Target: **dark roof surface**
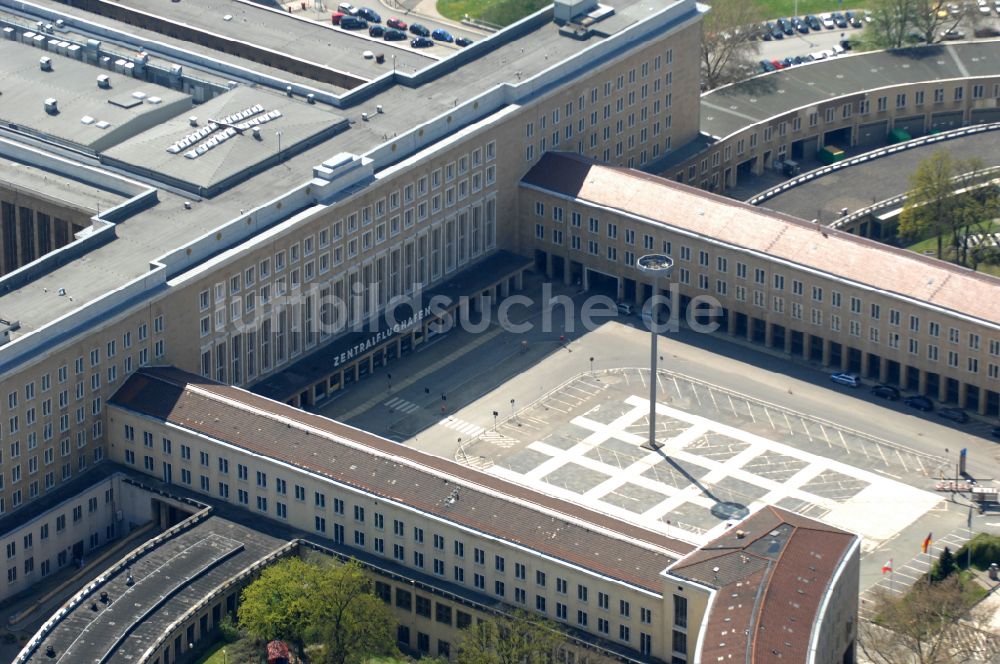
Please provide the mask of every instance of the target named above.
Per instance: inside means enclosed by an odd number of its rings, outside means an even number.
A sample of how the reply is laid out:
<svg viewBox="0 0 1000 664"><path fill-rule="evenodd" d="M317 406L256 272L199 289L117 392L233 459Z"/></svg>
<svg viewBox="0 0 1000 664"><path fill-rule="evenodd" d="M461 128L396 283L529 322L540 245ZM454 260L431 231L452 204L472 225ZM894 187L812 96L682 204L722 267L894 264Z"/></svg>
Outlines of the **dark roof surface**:
<svg viewBox="0 0 1000 664"><path fill-rule="evenodd" d="M110 662L140 661L142 655L174 621L219 585L285 544L283 540L216 516L210 516L200 523L144 553L129 567L135 584L127 586L125 571L114 576L64 618L41 644L30 661L69 664L98 660L108 654ZM50 645L55 649L55 658L46 657L46 648ZM107 604L99 600L101 592L107 592L110 600Z"/></svg>
<svg viewBox="0 0 1000 664"><path fill-rule="evenodd" d="M994 39L948 44L938 44L894 50L851 54L759 75L735 84L718 88L702 96L700 128L702 132L722 138L741 130L750 125L801 107L860 92L916 82L994 76L1000 73L1000 41Z"/></svg>
<svg viewBox="0 0 1000 664"><path fill-rule="evenodd" d="M426 454L318 415L310 414L234 387L224 385L172 368L150 368L134 373L110 401L115 405L289 464L365 492L379 496L601 574L658 593L662 592L662 572L679 557L694 550L692 545L438 457ZM448 501L456 489L458 500Z"/></svg>
<svg viewBox="0 0 1000 664"><path fill-rule="evenodd" d="M824 596L857 539L855 535L769 505L673 566L669 573L715 588L718 592L709 610L701 652L705 662L734 656L751 662L806 661L811 633L821 620L820 609Z"/></svg>

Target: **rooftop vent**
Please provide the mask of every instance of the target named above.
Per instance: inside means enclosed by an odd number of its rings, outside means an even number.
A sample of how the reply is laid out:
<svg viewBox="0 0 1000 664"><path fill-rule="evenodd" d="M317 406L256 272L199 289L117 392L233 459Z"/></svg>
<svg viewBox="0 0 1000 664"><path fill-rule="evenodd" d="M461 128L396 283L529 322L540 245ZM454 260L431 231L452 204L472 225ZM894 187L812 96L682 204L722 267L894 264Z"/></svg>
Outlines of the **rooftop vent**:
<svg viewBox="0 0 1000 664"><path fill-rule="evenodd" d="M41 57L39 62L41 71L45 71L48 72L52 71L52 62L51 58L47 57Z"/></svg>
<svg viewBox="0 0 1000 664"><path fill-rule="evenodd" d="M735 534L737 539L741 539L745 538L746 535L745 531L741 530L737 530Z"/></svg>
<svg viewBox="0 0 1000 664"><path fill-rule="evenodd" d="M380 104L376 106L376 112L379 114L385 113L382 105Z"/></svg>
<svg viewBox="0 0 1000 664"><path fill-rule="evenodd" d="M110 78L106 75L102 74L97 77L97 84L98 88L105 89L111 89Z"/></svg>
<svg viewBox="0 0 1000 664"><path fill-rule="evenodd" d="M197 116L190 116L188 119L189 124L193 127L198 126L198 120Z"/></svg>
<svg viewBox="0 0 1000 664"><path fill-rule="evenodd" d="M47 98L44 102L44 106L45 112L51 115L58 114L58 110L57 101L55 98Z"/></svg>
<svg viewBox="0 0 1000 664"><path fill-rule="evenodd" d="M308 93L306 97L309 104L315 104L315 97L314 93Z"/></svg>
<svg viewBox="0 0 1000 664"><path fill-rule="evenodd" d="M598 7L598 0L555 0L554 7L554 19L558 22L570 22L576 17L590 12Z"/></svg>
<svg viewBox="0 0 1000 664"><path fill-rule="evenodd" d="M256 126L252 128L252 135L255 140L262 140L261 135L260 128Z"/></svg>
<svg viewBox="0 0 1000 664"><path fill-rule="evenodd" d="M363 112L361 115L362 120L367 122L369 118L369 114L367 112Z"/></svg>

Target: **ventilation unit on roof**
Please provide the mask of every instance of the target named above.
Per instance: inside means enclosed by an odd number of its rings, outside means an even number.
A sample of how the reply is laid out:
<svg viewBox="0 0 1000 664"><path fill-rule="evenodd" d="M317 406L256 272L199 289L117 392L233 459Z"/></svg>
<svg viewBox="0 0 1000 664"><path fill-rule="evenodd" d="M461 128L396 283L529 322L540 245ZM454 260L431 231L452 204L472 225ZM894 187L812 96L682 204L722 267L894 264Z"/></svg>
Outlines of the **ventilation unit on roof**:
<svg viewBox="0 0 1000 664"><path fill-rule="evenodd" d="M598 4L597 0L555 0L554 5L554 19L558 22L571 22L574 18L598 8Z"/></svg>
<svg viewBox="0 0 1000 664"><path fill-rule="evenodd" d="M44 106L45 112L51 115L58 114L58 110L57 101L55 98L47 98L44 102Z"/></svg>
<svg viewBox="0 0 1000 664"><path fill-rule="evenodd" d="M193 126L198 126L198 120L197 116L190 116L188 119L190 126L195 127Z"/></svg>
<svg viewBox="0 0 1000 664"><path fill-rule="evenodd" d="M105 89L111 89L110 78L106 75L102 74L97 77L97 84L98 88Z"/></svg>
<svg viewBox="0 0 1000 664"><path fill-rule="evenodd" d="M41 57L39 62L41 71L49 72L52 71L52 62L51 58L47 57Z"/></svg>

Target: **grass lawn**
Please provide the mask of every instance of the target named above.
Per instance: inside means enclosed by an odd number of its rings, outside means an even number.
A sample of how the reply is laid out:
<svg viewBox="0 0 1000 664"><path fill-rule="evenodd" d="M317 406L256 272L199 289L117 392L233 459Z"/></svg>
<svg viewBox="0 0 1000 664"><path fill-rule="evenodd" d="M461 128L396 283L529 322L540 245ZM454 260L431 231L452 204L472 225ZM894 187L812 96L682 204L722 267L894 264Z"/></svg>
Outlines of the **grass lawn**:
<svg viewBox="0 0 1000 664"><path fill-rule="evenodd" d="M453 20L461 20L466 15L497 25L506 26L546 6L551 4L551 0L438 0L437 9L443 15Z"/></svg>
<svg viewBox="0 0 1000 664"><path fill-rule="evenodd" d="M453 20L460 20L466 15L500 25L508 25L526 16L551 3L551 0L438 0L437 8L440 13ZM798 0L798 15L863 8L864 4L862 0L857 0L841 3L836 0ZM796 4L795 0L757 0L764 10L764 15L769 18L788 17L794 14Z"/></svg>
<svg viewBox="0 0 1000 664"><path fill-rule="evenodd" d="M864 8L864 2L857 0L840 3L836 0L798 0L798 15L816 14ZM764 13L768 18L791 17L794 13L796 3L792 0L756 0L765 9Z"/></svg>
<svg viewBox="0 0 1000 664"><path fill-rule="evenodd" d="M917 242L906 247L907 249L921 254L930 251L936 254L937 248L937 243L936 238L932 237ZM981 264L977 266L977 271L996 276L1000 276L1000 265L986 264ZM948 255L948 243L947 239L943 245L943 250L946 256ZM1000 229L1000 224L995 224L990 228L991 232L995 232Z"/></svg>
<svg viewBox="0 0 1000 664"><path fill-rule="evenodd" d="M196 662L196 664L227 664L232 661L233 661L231 657L224 657L223 653L223 649L232 644L220 642L211 648L200 658Z"/></svg>

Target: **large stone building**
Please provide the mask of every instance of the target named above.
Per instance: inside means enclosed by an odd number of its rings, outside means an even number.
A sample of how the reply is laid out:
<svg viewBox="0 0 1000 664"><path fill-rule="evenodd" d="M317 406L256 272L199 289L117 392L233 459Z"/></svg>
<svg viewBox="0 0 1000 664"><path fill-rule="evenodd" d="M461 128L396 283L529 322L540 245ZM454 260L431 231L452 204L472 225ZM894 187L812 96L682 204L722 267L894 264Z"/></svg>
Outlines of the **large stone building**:
<svg viewBox="0 0 1000 664"><path fill-rule="evenodd" d="M681 303L703 291L724 301L723 329L832 365L853 368L995 414L1000 346L990 280L832 234L620 168L648 168L699 139L698 57L703 6L689 0L653 4L633 0L593 3L560 2L445 58L248 4L206 1L173 7L176 19L151 0L121 5L96 1L72 8L51 0L35 4L1 0L0 70L22 83L0 103L3 219L0 235L0 516L8 553L3 598L123 533L93 528L83 517L43 555L16 543L76 503L58 492L91 467L109 459L240 506L243 488L220 496L219 453L229 443L249 478L286 471L316 495L330 479L255 441L206 440L194 458L163 444L175 422L131 405L126 388L146 379L219 407L221 390L275 410L292 428L337 427L232 388L194 386L198 379L137 370L165 364L223 384L248 387L292 404L308 405L409 350L432 334L439 312L426 311L424 299L404 305L404 323L382 327L379 316L413 294L480 295L513 291L530 264L587 284L600 271L619 297L643 301L650 291L626 276L638 252L663 249L678 259ZM695 560L660 578L686 552L655 541L642 580L536 545L478 523L477 538L493 557L508 557L517 545L533 567L555 556L563 580L605 575L629 606L649 599L651 614L619 616L618 649L624 658L686 661L709 644L713 597L746 574L767 585L778 570L768 564L707 579ZM813 531L841 546L837 563L825 571L823 592L838 599L811 607L816 637L805 648L810 661L850 661L852 630L821 635L825 621L849 622L857 540L782 512L750 517L739 540L719 542L719 550L746 549L728 562L768 558L752 544L775 531L795 550L809 549ZM698 595L688 609L700 627L666 643L678 619L665 578ZM561 505L556 510L586 532L611 529L613 540L650 538ZM592 176L641 194L626 201L578 186ZM276 487L267 486L249 504L279 519ZM546 612L569 622L584 609L576 603L549 598ZM328 353L334 370L309 375L300 361L314 352ZM384 441L363 435L346 446L369 445L368 463L385 463ZM575 621L580 632L615 641L608 622ZM411 494L393 502L394 514L428 512ZM485 481L449 464L442 472L464 487ZM142 445L114 418L144 417ZM473 574L471 592L497 589L498 576L483 572L483 586ZM300 529L314 533L319 522L290 509ZM356 486L351 498L362 510L374 498ZM874 276L864 270L881 261L895 268ZM769 622L764 608L739 620ZM553 167L583 178L574 188ZM211 468L192 480L203 453ZM362 543L378 537L366 522ZM422 457L406 466L434 465Z"/></svg>

